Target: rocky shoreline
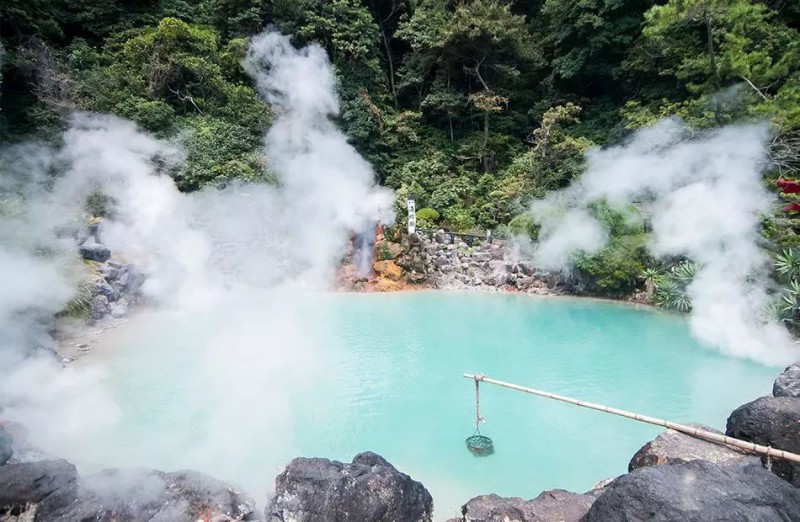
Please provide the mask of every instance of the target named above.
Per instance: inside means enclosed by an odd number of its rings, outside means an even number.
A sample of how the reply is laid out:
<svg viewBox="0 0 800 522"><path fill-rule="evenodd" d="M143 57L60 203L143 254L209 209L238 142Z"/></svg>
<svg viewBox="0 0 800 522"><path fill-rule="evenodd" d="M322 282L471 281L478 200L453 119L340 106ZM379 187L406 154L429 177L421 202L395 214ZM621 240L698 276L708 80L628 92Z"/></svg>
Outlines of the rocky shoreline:
<svg viewBox="0 0 800 522"><path fill-rule="evenodd" d="M112 520L189 520L336 521L432 521L434 502L426 488L373 452L359 454L348 464L321 458L295 458L275 480L275 490L265 510L258 510L253 500L233 486L196 471L165 472L145 469L112 469L85 476L79 475L73 463L53 458L28 445L25 427L0 420L0 522ZM584 494L550 489L529 500L486 494L466 501L454 522L660 520L800 520L800 464L775 459L768 462L750 454L668 430L643 446L631 459L628 474L602 482ZM395 243L380 235L376 244L375 277L361 279L345 266L340 276L341 288L356 291L391 291L429 288L440 289L521 292L542 295L575 294L575 284L561 274L538 270L501 240L469 245L448 232L411 234ZM727 421L726 435L800 454L800 363L788 367L774 383L773 396L761 397L734 410ZM80 253L92 273L89 321L100 328L125 318L131 306L140 303L144 277L135 266L112 259L111 252L99 242L96 233L78 238ZM79 354L91 348L85 344L76 344Z"/></svg>
<svg viewBox="0 0 800 522"><path fill-rule="evenodd" d="M393 291L415 289L441 289L521 292L544 295L556 295L569 293L570 289L566 280L561 273L539 270L510 244L502 240L472 242L468 244L455 234L440 230L434 233L421 231L403 236L397 241L391 241L379 231L375 245L375 261L373 265L374 276L359 276L352 265L346 265L340 273L339 286L345 290L360 291Z"/></svg>
<svg viewBox="0 0 800 522"><path fill-rule="evenodd" d="M500 239L464 242L459 234L439 230L435 232L420 231L402 236L393 241L379 231L375 242L373 272L370 276L359 275L353 263L346 261L339 273L338 288L345 291L366 292L389 292L428 289L523 293L549 296L570 295L652 306L652 301L645 291L636 293L624 299L601 298L587 293L582 282L573 275L558 271L543 270L535 265L524 251L524 246L508 240Z"/></svg>
<svg viewBox="0 0 800 522"><path fill-rule="evenodd" d="M397 469L379 455L368 452L357 455L350 464L319 458L295 458L275 480L275 491L264 511L257 511L254 501L230 485L196 471L165 472L142 469L111 469L81 477L70 462L50 459L26 445L25 429L12 423L0 424L0 522L115 520L120 521L227 521L246 520L276 522L359 522L432 521L434 500L423 485ZM448 522L539 522L543 521L590 522L654 520L744 520L753 521L800 520L800 464L778 459L766 460L750 454L668 430L643 446L630 460L629 473L600 483L585 494L556 489L545 491L530 500L484 495L465 501L460 516ZM773 396L761 397L736 409L728 418L726 435L793 452L800 453L800 362L787 368L775 382Z"/></svg>

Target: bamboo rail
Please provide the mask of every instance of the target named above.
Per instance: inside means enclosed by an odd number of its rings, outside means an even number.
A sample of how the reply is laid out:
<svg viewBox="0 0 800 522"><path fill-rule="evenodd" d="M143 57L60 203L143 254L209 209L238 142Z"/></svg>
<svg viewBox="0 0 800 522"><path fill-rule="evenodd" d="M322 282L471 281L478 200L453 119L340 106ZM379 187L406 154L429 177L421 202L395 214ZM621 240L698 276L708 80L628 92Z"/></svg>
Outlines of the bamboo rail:
<svg viewBox="0 0 800 522"><path fill-rule="evenodd" d="M603 412L670 429L698 438L731 446L771 457L778 458L800 463L800 455L795 453L757 444L682 424L643 415L636 413L591 402L574 399L569 397L493 379L480 374L472 374L464 373L463 377L480 382L484 382L519 391Z"/></svg>

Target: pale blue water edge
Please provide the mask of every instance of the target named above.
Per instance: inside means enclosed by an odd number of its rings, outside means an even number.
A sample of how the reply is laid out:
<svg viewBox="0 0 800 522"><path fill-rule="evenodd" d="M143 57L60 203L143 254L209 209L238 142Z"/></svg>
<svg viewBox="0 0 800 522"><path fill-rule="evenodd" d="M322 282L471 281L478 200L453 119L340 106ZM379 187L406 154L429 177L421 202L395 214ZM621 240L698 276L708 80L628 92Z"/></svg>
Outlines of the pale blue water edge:
<svg viewBox="0 0 800 522"><path fill-rule="evenodd" d="M231 316L214 312L152 316L132 321L92 355L109 367L109 378L124 419L103 437L98 461L86 465L143 465L166 469L197 468L243 485L262 501L279 468L294 456L319 456L348 461L359 451L373 450L427 486L434 498L437 520L456 515L462 502L483 492L531 498L546 488L586 491L599 480L624 473L632 454L661 429L613 416L485 384L482 388L483 433L494 439L495 455L476 459L467 450L463 440L474 431L474 384L460 375L477 372L499 379L680 422L700 422L722 430L732 408L769 392L778 369L725 356L693 340L682 317L621 304L569 298L539 298L523 295L441 292L387 294L321 294L289 307L295 312L263 312L279 319L256 334L248 329L261 316L258 311L235 312L240 338L215 338L213 332L231 326ZM312 347L285 349L275 345L300 339L313 338ZM264 336L252 344L253 335Z"/></svg>

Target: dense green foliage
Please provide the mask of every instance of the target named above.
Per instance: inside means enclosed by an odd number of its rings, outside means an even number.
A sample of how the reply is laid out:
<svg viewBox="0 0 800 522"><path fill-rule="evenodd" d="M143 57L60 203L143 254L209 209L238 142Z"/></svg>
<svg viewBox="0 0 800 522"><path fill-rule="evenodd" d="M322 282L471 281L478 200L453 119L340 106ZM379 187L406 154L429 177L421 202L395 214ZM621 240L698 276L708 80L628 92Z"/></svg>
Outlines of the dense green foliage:
<svg viewBox="0 0 800 522"><path fill-rule="evenodd" d="M632 130L668 115L679 115L697 129L733 122L769 119L776 130L767 181L800 169L800 8L795 1L733 0L120 0L6 0L0 4L0 39L6 50L0 103L0 139L11 140L35 134L54 136L71 110L107 111L128 118L157 135L180 140L188 153L187 169L175 175L180 188L188 190L233 178L268 179L260 138L270 121L270 108L260 101L240 65L248 37L270 25L293 35L297 44L317 42L326 48L335 67L343 109L339 123L374 166L381 182L397 190L399 209L408 195L415 195L418 207L437 212L420 218L423 222L460 230L493 228L536 236L538 228L525 213L530 200L567 184L582 173L584 152L595 146L617 142ZM641 233L614 233L609 247L594 256L580 256L577 270L593 276L593 291L619 295L642 283L644 264ZM795 221L777 212L764 218L764 232L775 250L798 245Z"/></svg>

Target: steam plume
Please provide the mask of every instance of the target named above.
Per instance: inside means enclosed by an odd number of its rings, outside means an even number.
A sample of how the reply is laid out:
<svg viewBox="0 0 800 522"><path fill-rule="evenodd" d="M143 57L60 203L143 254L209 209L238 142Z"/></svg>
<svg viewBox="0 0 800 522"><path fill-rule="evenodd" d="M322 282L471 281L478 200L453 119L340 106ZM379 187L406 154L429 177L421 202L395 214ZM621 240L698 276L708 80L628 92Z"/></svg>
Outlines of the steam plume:
<svg viewBox="0 0 800 522"><path fill-rule="evenodd" d="M607 243L607 233L587 211L593 202L605 199L612 207L621 208L634 202L644 204L652 216L651 252L657 256L686 256L699 264L697 275L687 289L694 306L689 321L693 333L700 339L730 354L772 364L783 364L796 359L799 353L783 327L765 320L764 312L767 301L769 258L759 246L758 214L768 211L773 200L761 181L768 131L762 126L728 127L692 140L680 121L669 119L638 133L625 145L589 152L587 171L575 184L533 204L533 213L542 224L542 239L535 257L542 266L561 267L575 251L596 252Z"/></svg>
<svg viewBox="0 0 800 522"><path fill-rule="evenodd" d="M0 416L29 425L33 444L89 468L113 465L166 465L195 468L225 477L240 477L241 470L253 469L243 485L261 494L293 444L291 399L284 382L309 380L324 359L322 326L314 326L326 310L297 288L327 289L352 234L363 230L366 224L391 220L392 194L376 185L373 172L330 119L338 113L334 78L323 50L317 46L296 50L283 35L268 33L253 39L245 65L278 115L265 140L265 153L279 184L233 184L224 190L210 189L189 195L178 192L166 170L180 170L184 157L179 144L163 142L137 129L133 123L108 115L75 114L60 147L29 143L0 151L0 282L6 290L0 298ZM141 323L157 334L149 341L168 351L175 342L176 326L191 318L187 334L203 370L202 385L188 395L185 410L199 420L193 434L164 430L127 448L129 461L112 460L102 449L125 413L113 402L102 364L89 359L62 369L55 359L34 349L41 343L52 349L52 316L70 300L82 267L70 232L85 226L85 198L98 191L112 199L113 213L101 224L101 238L117 257L136 264L147 276L143 292L161 311ZM274 449L254 468L248 449L257 445ZM253 424L253 411L269 411L269 424ZM237 429L237 443L231 444L230 429Z"/></svg>

